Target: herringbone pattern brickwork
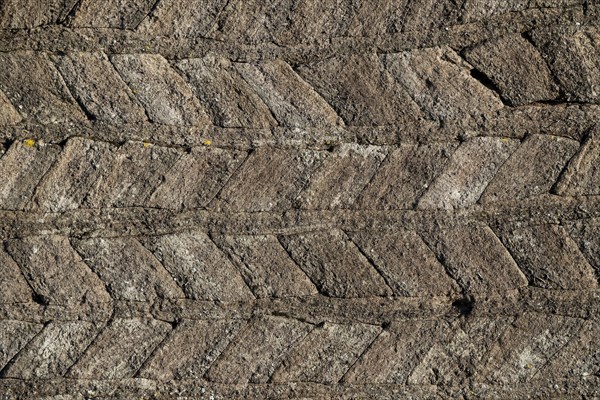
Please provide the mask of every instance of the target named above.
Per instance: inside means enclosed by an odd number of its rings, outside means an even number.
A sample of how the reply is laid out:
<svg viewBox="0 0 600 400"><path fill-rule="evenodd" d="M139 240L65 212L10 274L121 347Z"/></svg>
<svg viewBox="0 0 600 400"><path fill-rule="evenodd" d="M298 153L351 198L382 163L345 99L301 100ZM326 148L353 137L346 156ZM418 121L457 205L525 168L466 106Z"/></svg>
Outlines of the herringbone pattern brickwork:
<svg viewBox="0 0 600 400"><path fill-rule="evenodd" d="M0 399L297 399L600 398L600 5L595 0L379 0L375 1L209 0L0 0L0 282Z"/></svg>

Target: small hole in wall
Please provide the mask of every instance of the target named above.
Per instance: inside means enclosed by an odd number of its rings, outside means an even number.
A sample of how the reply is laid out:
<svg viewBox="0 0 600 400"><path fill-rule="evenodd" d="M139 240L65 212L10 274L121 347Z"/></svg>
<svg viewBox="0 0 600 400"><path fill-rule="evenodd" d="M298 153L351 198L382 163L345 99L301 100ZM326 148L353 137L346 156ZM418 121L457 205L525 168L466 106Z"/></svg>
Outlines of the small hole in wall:
<svg viewBox="0 0 600 400"><path fill-rule="evenodd" d="M482 72L476 69L471 69L470 72L471 77L472 77L478 81L483 85L489 89L497 93L499 93L499 91L497 87L493 81L485 74Z"/></svg>
<svg viewBox="0 0 600 400"><path fill-rule="evenodd" d="M49 299L46 297L42 295L35 293L34 293L32 297L33 301L38 304L46 306L49 305Z"/></svg>
<svg viewBox="0 0 600 400"><path fill-rule="evenodd" d="M457 309L460 314L461 315L465 316L469 315L472 311L474 307L474 301L468 298L464 298L456 300L452 303L452 306L456 309Z"/></svg>

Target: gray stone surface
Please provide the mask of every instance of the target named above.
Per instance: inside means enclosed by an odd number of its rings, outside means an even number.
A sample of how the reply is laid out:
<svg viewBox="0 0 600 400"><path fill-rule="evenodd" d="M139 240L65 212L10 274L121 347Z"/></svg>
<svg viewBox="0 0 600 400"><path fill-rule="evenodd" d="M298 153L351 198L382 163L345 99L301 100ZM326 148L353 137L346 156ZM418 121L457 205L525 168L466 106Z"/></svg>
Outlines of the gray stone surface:
<svg viewBox="0 0 600 400"><path fill-rule="evenodd" d="M372 344L369 352L359 359L350 369L344 378L344 382L351 384L363 384L367 382L372 382L380 384L406 383L413 370L422 363L428 352L439 338L448 333L449 329L448 322L426 321L415 321L411 323L398 322L390 326L390 328L382 331Z"/></svg>
<svg viewBox="0 0 600 400"><path fill-rule="evenodd" d="M80 241L73 241L74 248L81 254L83 259L105 284L108 292L115 300L152 301L157 297L178 298L184 298L183 292L159 261L134 238L110 238L108 239L91 239Z"/></svg>
<svg viewBox="0 0 600 400"><path fill-rule="evenodd" d="M476 203L487 186L498 170L518 146L518 141L505 138L476 138L462 143L452 155L444 170L433 182L425 193L419 200L418 207L426 209L449 209L466 207Z"/></svg>
<svg viewBox="0 0 600 400"><path fill-rule="evenodd" d="M526 138L519 147L500 168L494 178L488 185L480 199L482 203L502 201L519 200L548 193L559 176L568 161L574 154L580 145L576 141L556 136L533 135Z"/></svg>
<svg viewBox="0 0 600 400"><path fill-rule="evenodd" d="M297 264L293 262L275 235L244 235L242 236L230 236L216 237L215 241L226 251L243 275L245 281L257 298L292 297L313 295L317 293L315 286Z"/></svg>
<svg viewBox="0 0 600 400"><path fill-rule="evenodd" d="M600 194L600 133L597 129L589 135L574 157L570 161L565 171L560 177L555 186L555 190L557 194L571 196L575 196L596 195Z"/></svg>
<svg viewBox="0 0 600 400"><path fill-rule="evenodd" d="M207 373L207 377L213 381L225 383L235 383L240 382L249 383L266 383L292 347L309 333L311 326L300 321L275 317L259 317L249 323L248 327L236 338L235 344L229 346L213 364Z"/></svg>
<svg viewBox="0 0 600 400"><path fill-rule="evenodd" d="M99 179L102 174L108 172L113 162L115 147L108 143L79 138L74 138L68 141L56 162L40 183L32 200L32 208L52 212L63 211L78 208L87 197L89 192Z"/></svg>
<svg viewBox="0 0 600 400"><path fill-rule="evenodd" d="M214 124L226 127L269 128L278 124L268 106L254 90L252 84L245 81L237 70L235 65L225 58L212 55L201 59L186 59L176 64L177 68L183 72L190 83L192 89L205 107L210 115Z"/></svg>
<svg viewBox="0 0 600 400"><path fill-rule="evenodd" d="M215 20L222 10L228 4L226 0L207 1L205 0L165 0L157 3L155 11L148 16L140 25L138 30L144 34L151 35L182 37L190 36L193 37L206 37L208 33L214 27Z"/></svg>
<svg viewBox="0 0 600 400"><path fill-rule="evenodd" d="M88 302L92 304L111 301L101 280L91 271L72 248L67 237L45 235L12 240L7 243L8 252L20 267L25 277L41 303L55 305L75 305Z"/></svg>
<svg viewBox="0 0 600 400"><path fill-rule="evenodd" d="M150 238L144 243L152 252L158 261L163 263L165 269L173 275L173 279L182 289L187 298L207 300L236 301L248 300L253 298L252 294L244 282L239 272L206 234L200 233L192 233L188 234L170 235L155 238Z"/></svg>
<svg viewBox="0 0 600 400"><path fill-rule="evenodd" d="M527 280L505 247L489 227L474 225L458 226L448 230L433 232L427 235L426 239L430 246L444 263L450 276L456 280L461 289L467 292L484 293L496 290L507 290L519 288L527 285Z"/></svg>
<svg viewBox="0 0 600 400"><path fill-rule="evenodd" d="M228 181L237 168L243 163L247 156L245 152L232 151L216 148L208 148L200 147L180 156L163 175L162 181L151 194L147 202L148 206L178 210L205 208Z"/></svg>
<svg viewBox="0 0 600 400"><path fill-rule="evenodd" d="M418 200L428 187L432 180L443 171L453 151L458 147L458 143L433 143L424 145L410 145L400 146L391 152L362 194L360 201L361 206L368 209L402 209L413 208Z"/></svg>
<svg viewBox="0 0 600 400"><path fill-rule="evenodd" d="M464 12L462 17L465 22L471 22L483 20L497 15L501 15L505 13L524 11L532 8L543 7L556 7L573 5L578 4L577 1L571 0L536 0L532 1L524 0L506 1L488 2L480 0L466 0L464 7Z"/></svg>
<svg viewBox="0 0 600 400"><path fill-rule="evenodd" d="M299 74L311 84L336 110L348 125L360 125L373 126L390 124L396 121L406 120L410 123L414 123L421 113L417 105L410 97L404 88L394 81L394 76L388 71L384 62L376 54L370 55L357 55L333 57L314 63L301 66L298 70Z"/></svg>
<svg viewBox="0 0 600 400"><path fill-rule="evenodd" d="M236 173L226 184L213 203L216 209L252 212L278 210L290 209L305 185L306 186L312 173L319 167L327 153L310 150L293 150L270 148L259 148L250 155Z"/></svg>
<svg viewBox="0 0 600 400"><path fill-rule="evenodd" d="M600 399L600 149L597 124L600 119L600 5L590 0L80 0L0 0L0 399L170 399Z"/></svg>
<svg viewBox="0 0 600 400"><path fill-rule="evenodd" d="M244 321L234 320L186 320L179 324L165 340L162 346L160 346L144 364L140 370L139 376L148 379L164 380L179 379L200 379L214 361L239 333L242 328L246 325Z"/></svg>
<svg viewBox="0 0 600 400"><path fill-rule="evenodd" d="M29 29L44 25L50 25L62 21L76 4L77 0L52 0L45 2L38 2L34 0L26 0L24 1L16 0L3 1L0 7L0 28L5 29Z"/></svg>
<svg viewBox="0 0 600 400"><path fill-rule="evenodd" d="M183 152L173 148L154 146L148 143L136 142L127 142L113 153L112 163L97 180L97 184L86 196L85 205L92 208L111 207L133 207L146 205L151 196L159 185L164 181L167 174L175 163L183 156Z"/></svg>
<svg viewBox="0 0 600 400"><path fill-rule="evenodd" d="M84 0L79 3L74 18L70 21L70 25L75 27L96 28L117 28L132 29L136 28L153 8L155 0L116 0L102 1Z"/></svg>
<svg viewBox="0 0 600 400"><path fill-rule="evenodd" d="M294 71L290 65L279 60L262 63L258 65L243 63L235 64L235 69L266 104L279 124L295 127L310 126L334 126L339 122L337 114L323 98L306 82Z"/></svg>
<svg viewBox="0 0 600 400"><path fill-rule="evenodd" d="M39 334L35 336L27 344L11 361L3 371L3 377L18 379L47 379L56 378L64 375L72 364L79 358L82 353L93 340L97 332L91 322L83 321L70 321L66 322L51 322L45 326Z"/></svg>
<svg viewBox="0 0 600 400"><path fill-rule="evenodd" d="M79 102L91 116L99 120L114 123L124 123L146 121L144 110L134 99L134 95L119 75L105 54L99 53L78 52L60 57L57 61L57 66L68 87Z"/></svg>
<svg viewBox="0 0 600 400"><path fill-rule="evenodd" d="M600 276L600 221L595 219L586 221L586 223L576 222L567 228L569 237L575 241L576 247L574 249L571 243L571 248L573 252L576 252L576 248L584 255L589 263L594 269L596 277Z"/></svg>
<svg viewBox="0 0 600 400"><path fill-rule="evenodd" d="M582 288L596 288L598 284L592 268L578 249L576 244L567 234L563 228L552 225L543 225L525 229L515 229L502 235L509 249L532 285L549 289L559 289L572 290Z"/></svg>
<svg viewBox="0 0 600 400"><path fill-rule="evenodd" d="M325 324L312 330L302 343L294 349L273 376L273 382L304 382L337 383L343 376L348 367L352 365L365 348L377 335L381 331L379 327L358 324L351 326Z"/></svg>
<svg viewBox="0 0 600 400"><path fill-rule="evenodd" d="M356 200L365 187L371 180L388 154L385 149L378 147L346 145L341 145L333 150L320 167L311 177L310 181L306 188L299 196L299 207L307 209L341 209L356 208Z"/></svg>
<svg viewBox="0 0 600 400"><path fill-rule="evenodd" d="M558 96L559 92L547 65L539 51L523 37L515 34L486 42L466 52L466 59L475 67L486 75L498 88L502 97L513 105L521 105L539 101L555 100Z"/></svg>
<svg viewBox="0 0 600 400"><path fill-rule="evenodd" d="M549 66L564 92L566 98L570 101L578 101L598 103L600 96L600 63L597 58L600 53L600 34L597 26L584 29L555 29L549 28L534 30L533 35L534 42L546 57Z"/></svg>
<svg viewBox="0 0 600 400"><path fill-rule="evenodd" d="M458 292L458 286L447 274L444 267L436 258L434 254L415 231L407 231L382 234L372 231L361 231L352 234L351 238L372 261L385 279L387 284L393 289L394 295L411 297L422 296L443 296Z"/></svg>
<svg viewBox="0 0 600 400"><path fill-rule="evenodd" d="M548 318L538 315L526 314L516 320L503 334L490 352L489 362L490 374L488 380L493 381L500 381L507 384L532 381L536 374L543 373L554 352L563 347L571 340L575 338L584 322L580 320L574 320L558 316ZM501 343L510 343L510 349L501 349Z"/></svg>
<svg viewBox="0 0 600 400"><path fill-rule="evenodd" d="M6 251L0 251L0 264L2 269L2 273L0 277L0 304L13 303L26 303L32 300L34 295L27 282L20 268Z"/></svg>
<svg viewBox="0 0 600 400"><path fill-rule="evenodd" d="M174 71L165 58L157 54L119 54L111 57L111 61L134 95L144 107L150 120L154 122L165 124L200 125L207 124L209 120L205 110L181 76Z"/></svg>
<svg viewBox="0 0 600 400"><path fill-rule="evenodd" d="M42 325L28 322L11 320L6 320L0 321L0 340L2 341L3 345L0 351L0 367L4 368L13 357L19 353L25 346L43 327Z"/></svg>
<svg viewBox="0 0 600 400"><path fill-rule="evenodd" d="M384 60L395 80L408 92L411 97L421 108L428 118L436 120L442 120L462 118L471 118L478 119L486 115L491 115L503 107L502 103L496 95L479 82L471 77L469 65L452 50L445 47L431 49L425 49L386 55Z"/></svg>
<svg viewBox="0 0 600 400"><path fill-rule="evenodd" d="M7 210L22 210L27 206L40 182L56 160L57 156L60 152L59 146L47 144L30 139L20 141L16 141L0 159L0 174L3 178L3 184L0 193L0 200L1 208Z"/></svg>
<svg viewBox="0 0 600 400"><path fill-rule="evenodd" d="M161 321L136 319L115 319L100 333L91 346L86 349L85 353L73 366L66 375L71 378L88 379L94 378L107 379L119 379L132 377L139 369L155 348L171 330L170 324Z"/></svg>
<svg viewBox="0 0 600 400"><path fill-rule="evenodd" d="M0 76L0 87L12 105L24 117L45 124L54 124L85 120L85 117L76 103L59 73L51 61L51 55L43 52L24 51L13 52L0 54L0 68L3 72Z"/></svg>
<svg viewBox="0 0 600 400"><path fill-rule="evenodd" d="M362 254L353 242L342 232L338 231L310 233L281 237L282 243L294 260L316 285L320 292L333 297L358 297L383 296L391 294L391 289L385 282L383 278Z"/></svg>
<svg viewBox="0 0 600 400"><path fill-rule="evenodd" d="M3 92L0 90L0 124L5 125L15 124L21 121L22 119L20 115Z"/></svg>

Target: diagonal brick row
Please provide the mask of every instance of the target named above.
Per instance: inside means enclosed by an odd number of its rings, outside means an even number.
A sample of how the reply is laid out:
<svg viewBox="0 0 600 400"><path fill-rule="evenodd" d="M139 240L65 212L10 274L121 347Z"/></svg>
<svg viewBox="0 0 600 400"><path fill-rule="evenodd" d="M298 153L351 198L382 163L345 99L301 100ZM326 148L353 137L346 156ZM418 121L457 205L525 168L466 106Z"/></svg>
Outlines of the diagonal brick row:
<svg viewBox="0 0 600 400"><path fill-rule="evenodd" d="M578 341L581 334L595 324L558 316L549 318L533 314L526 314L519 317L476 318L464 323L441 321L417 321L409 324L403 323L393 324L377 338L370 348L346 375L346 382L354 384L372 382L382 383L439 384L463 381L467 379L489 383L501 381L507 384L530 382L547 374L557 379L557 373L569 371L578 364L580 355L594 353L588 343L579 349L577 354L569 354L568 343ZM564 363L558 371L552 360L561 359ZM423 340L425 331L428 338ZM533 331L529 330L533 326L537 327ZM402 344L394 348L396 343Z"/></svg>
<svg viewBox="0 0 600 400"><path fill-rule="evenodd" d="M397 123L414 124L427 120L442 123L448 120L464 120L483 121L504 108L501 98L511 105L518 106L543 101L580 101L596 103L598 65L582 56L583 52L598 52L598 32L592 28L579 32L562 32L560 37L553 29L534 31L531 42L518 35L507 36L492 42L485 42L465 50L463 59L453 50L444 46L378 55L374 53L342 55L293 66L279 59L257 63L232 62L223 57L210 54L202 58L191 58L170 62L159 54L114 54L75 52L62 55L29 51L16 51L0 54L0 67L7 73L0 75L0 103L6 103L1 112L0 122L15 124L25 119L42 123L79 123L89 119L118 124L146 121L169 125L268 128L278 125L288 127L333 127L341 125L378 126ZM575 93L573 88L579 81L589 81L590 93ZM577 40L580 52L565 53L564 44ZM492 91L473 71L485 76L494 86ZM583 65L580 71L570 71L570 65ZM502 60L494 65L485 64L490 60ZM528 66L523 71L514 65ZM555 61L546 65L546 59Z"/></svg>
<svg viewBox="0 0 600 400"><path fill-rule="evenodd" d="M489 4L474 0L467 0L458 2L422 0L416 1L397 0L378 3L374 9L348 0L340 1L327 0L319 4L303 2L298 5L288 0L269 2L265 0L241 1L217 1L195 0L190 3L183 0L138 0L132 1L112 0L99 3L92 0L75 1L55 0L43 7L31 1L21 5L15 0L4 2L0 10L1 28L33 28L39 26L63 23L75 28L102 28L135 29L147 34L181 37L208 37L220 40L238 40L244 43L267 41L290 44L322 40L345 36L373 36L401 32L426 31L456 25L488 20L508 14L528 11L543 7L557 8L581 5L581 0L533 1L514 1Z"/></svg>
<svg viewBox="0 0 600 400"><path fill-rule="evenodd" d="M519 290L528 286L549 290L594 290L598 289L599 253L596 245L600 224L593 218L561 225L501 225L494 228L475 222L442 229L424 227L418 230L397 229L383 232L368 229L349 232L333 229L281 235L210 235L200 232L184 232L157 236L78 239L47 235L7 240L6 251L0 252L5 272L0 279L0 287L7 289L0 299L2 303L16 305L36 302L46 306L82 306L110 305L115 302L127 302L152 305L162 299L241 304L255 300L296 297L303 298L320 295L333 298L418 297L455 298L460 295L478 297Z"/></svg>
<svg viewBox="0 0 600 400"><path fill-rule="evenodd" d="M239 212L283 211L293 209L314 210L359 209L458 209L501 202L531 199L551 193L567 196L598 195L596 182L600 179L600 170L594 167L597 156L597 134L591 133L582 145L573 140L549 135L530 135L521 142L515 139L486 137L472 138L465 141L389 147L345 144L326 150L263 147L247 152L202 146L188 150L155 145L145 142L128 142L121 145L75 137L62 146L30 140L15 141L0 159L0 173L4 178L4 185L0 192L0 208L6 210L26 210L54 212L82 209L141 207L180 210L208 209L216 211Z"/></svg>
<svg viewBox="0 0 600 400"><path fill-rule="evenodd" d="M96 326L89 322L75 321L55 321L44 326L15 321L2 320L3 331L17 334L20 341L5 350L0 367L4 378L27 379L55 379L60 377L86 379L107 379L144 378L158 381L188 379L198 379L210 382L242 384L308 382L327 384L353 384L438 385L469 380L489 384L513 384L581 377L597 372L598 365L595 357L600 327L597 322L556 315L550 316L526 313L518 316L475 317L465 320L397 320L382 327L357 322L345 324L326 323L315 325L279 316L259 316L249 320L184 320L174 326L157 320L139 318L113 319L105 326Z"/></svg>

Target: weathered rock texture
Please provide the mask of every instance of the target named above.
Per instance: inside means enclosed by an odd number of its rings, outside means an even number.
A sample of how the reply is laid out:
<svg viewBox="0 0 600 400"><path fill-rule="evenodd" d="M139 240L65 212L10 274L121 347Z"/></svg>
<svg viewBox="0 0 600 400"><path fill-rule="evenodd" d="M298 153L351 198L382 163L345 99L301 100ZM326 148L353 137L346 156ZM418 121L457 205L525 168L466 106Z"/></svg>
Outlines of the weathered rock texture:
<svg viewBox="0 0 600 400"><path fill-rule="evenodd" d="M596 0L131 0L0 0L0 264L0 399L443 399L600 398L600 7Z"/></svg>

